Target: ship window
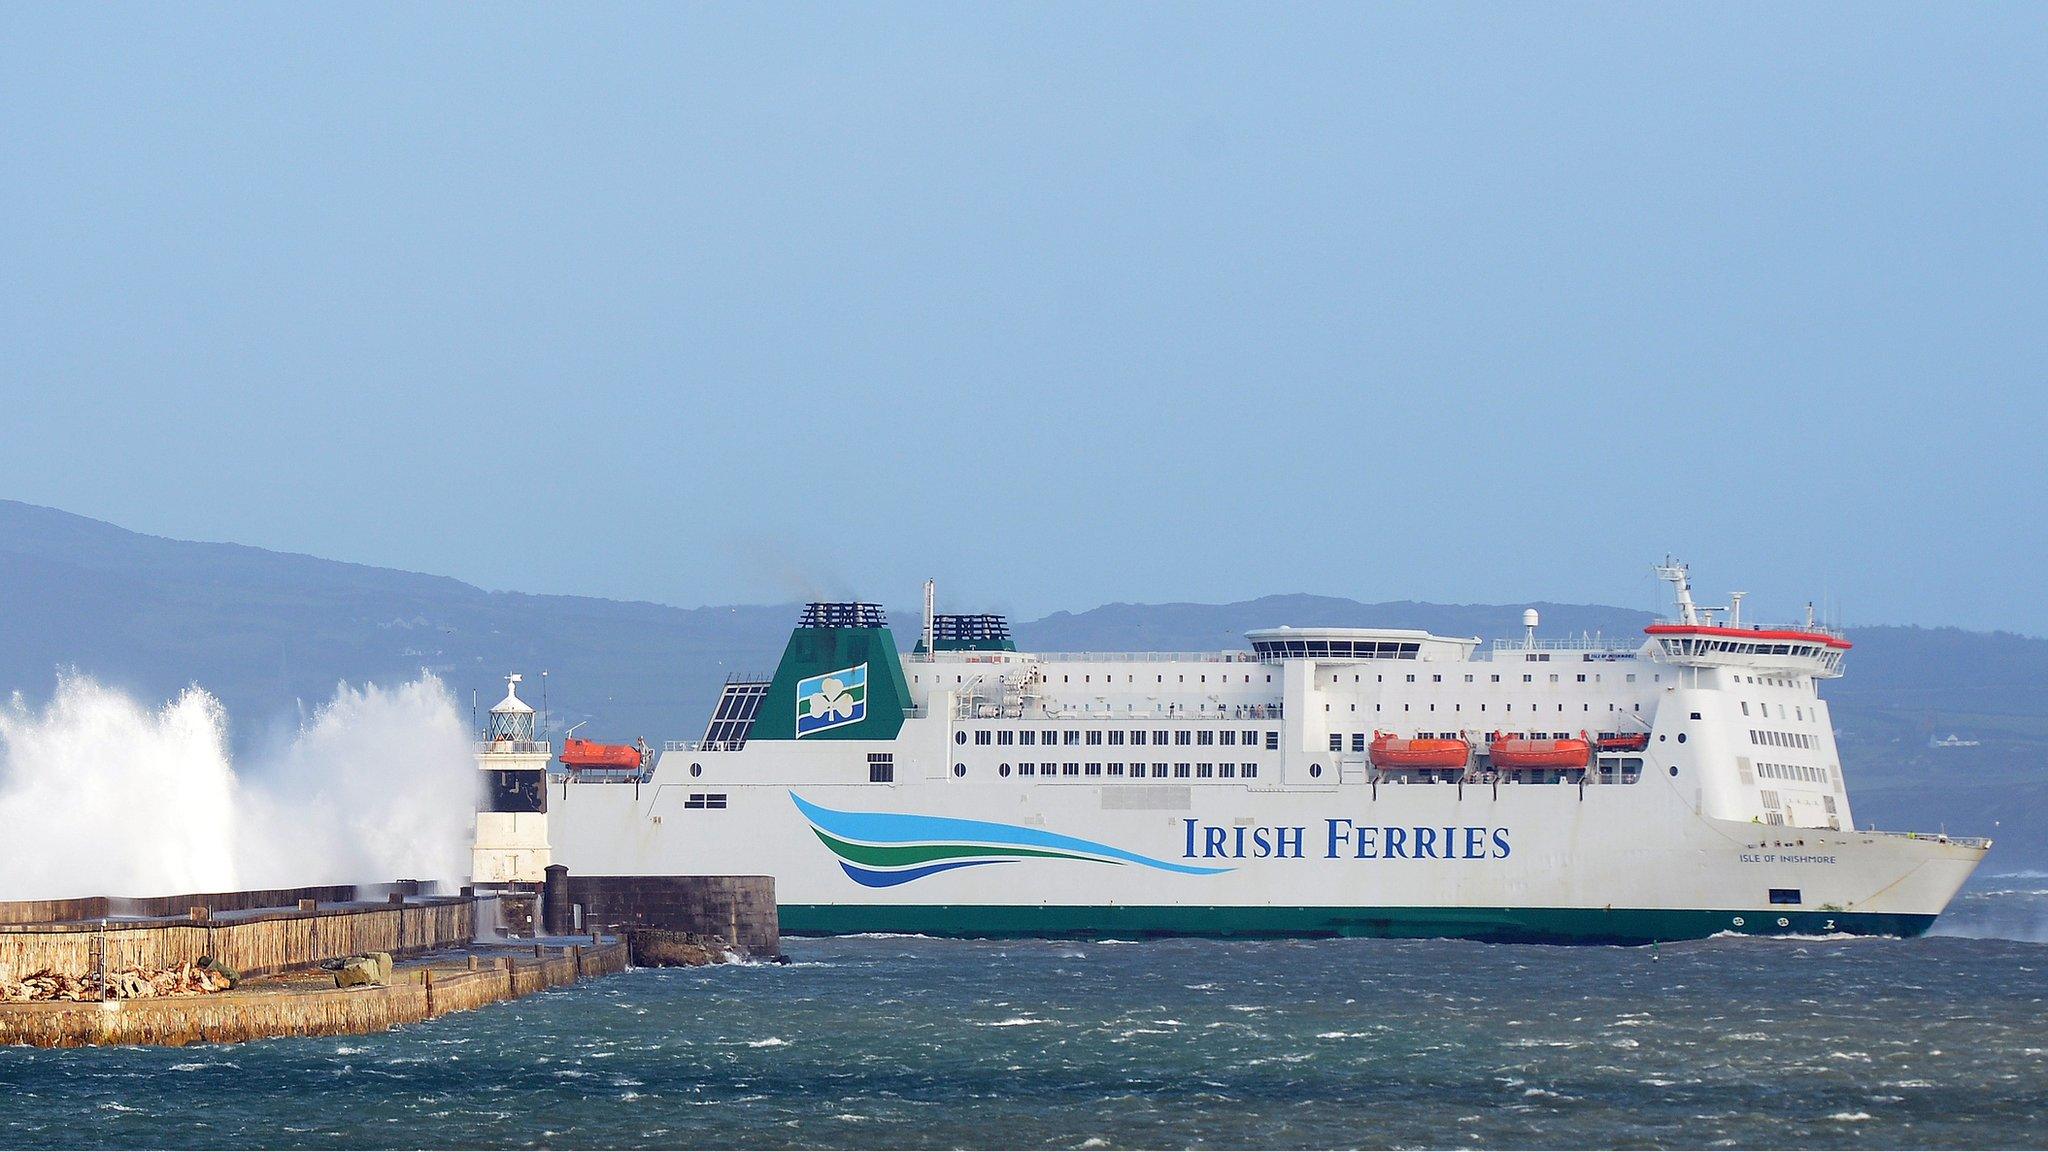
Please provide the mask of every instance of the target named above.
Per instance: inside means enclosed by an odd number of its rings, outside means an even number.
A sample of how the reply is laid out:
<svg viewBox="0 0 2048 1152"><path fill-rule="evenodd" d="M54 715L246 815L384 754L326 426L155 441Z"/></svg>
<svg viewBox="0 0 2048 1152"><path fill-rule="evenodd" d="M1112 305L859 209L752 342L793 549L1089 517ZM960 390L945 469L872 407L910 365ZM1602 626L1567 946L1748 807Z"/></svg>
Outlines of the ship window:
<svg viewBox="0 0 2048 1152"><path fill-rule="evenodd" d="M1063 736L1062 743L1066 745L1077 745L1081 743L1081 734L1079 729L1065 731Z"/></svg>
<svg viewBox="0 0 2048 1152"><path fill-rule="evenodd" d="M953 767L953 773L955 777L964 777L967 771L964 763L956 763Z"/></svg>
<svg viewBox="0 0 2048 1152"><path fill-rule="evenodd" d="M1089 776L1101 776L1103 767L1100 762L1088 762L1085 767L1085 774Z"/></svg>
<svg viewBox="0 0 2048 1152"><path fill-rule="evenodd" d="M1011 775L1011 766L1007 763L1003 763L999 765L998 772L999 776L1006 778Z"/></svg>
<svg viewBox="0 0 2048 1152"><path fill-rule="evenodd" d="M1687 741L1687 734L1682 732L1677 735L1677 741L1682 744Z"/></svg>
<svg viewBox="0 0 2048 1152"><path fill-rule="evenodd" d="M1407 674L1404 680L1409 683L1414 683L1416 679L1414 674Z"/></svg>
<svg viewBox="0 0 2048 1152"><path fill-rule="evenodd" d="M1702 714L1698 712L1691 712L1689 716L1691 720L1702 720Z"/></svg>
<svg viewBox="0 0 2048 1152"><path fill-rule="evenodd" d="M1080 765L1075 762L1065 762L1062 767L1062 774L1068 776L1076 776L1080 774Z"/></svg>
<svg viewBox="0 0 2048 1152"><path fill-rule="evenodd" d="M1322 766L1318 763L1314 763L1310 765L1309 774L1311 778L1319 778L1322 774Z"/></svg>
<svg viewBox="0 0 2048 1152"><path fill-rule="evenodd" d="M1125 765L1120 762L1113 762L1107 765L1107 774L1111 776L1123 776Z"/></svg>
<svg viewBox="0 0 2048 1152"><path fill-rule="evenodd" d="M1018 733L1018 740L1020 744L1028 746L1034 745L1036 741L1036 734L1035 730L1024 730Z"/></svg>
<svg viewBox="0 0 2048 1152"><path fill-rule="evenodd" d="M1533 675L1529 674L1524 674L1521 680L1525 683L1533 683Z"/></svg>
<svg viewBox="0 0 2048 1152"><path fill-rule="evenodd" d="M1115 746L1122 746L1125 742L1125 732L1122 730L1111 730L1108 734L1108 744Z"/></svg>
<svg viewBox="0 0 2048 1152"><path fill-rule="evenodd" d="M1227 746L1234 746L1237 742L1237 736L1238 734L1236 730L1224 730L1220 733L1219 744Z"/></svg>
<svg viewBox="0 0 2048 1152"><path fill-rule="evenodd" d="M870 783L893 783L893 753L871 753L867 755Z"/></svg>
<svg viewBox="0 0 2048 1152"><path fill-rule="evenodd" d="M1153 734L1153 744L1162 746L1169 743L1169 739L1168 732L1164 730L1155 730Z"/></svg>
<svg viewBox="0 0 2048 1152"><path fill-rule="evenodd" d="M1256 778L1258 774L1258 764L1251 762L1241 764L1241 776L1244 778Z"/></svg>
<svg viewBox="0 0 2048 1152"><path fill-rule="evenodd" d="M1215 735L1214 731L1205 729L1200 731L1197 735L1197 745L1213 745Z"/></svg>
<svg viewBox="0 0 2048 1152"><path fill-rule="evenodd" d="M1153 763L1152 774L1153 778L1165 778L1168 773L1168 765L1165 763Z"/></svg>
<svg viewBox="0 0 2048 1152"><path fill-rule="evenodd" d="M1576 677L1576 681L1580 683L1586 682L1587 678L1585 674L1578 674Z"/></svg>
<svg viewBox="0 0 2048 1152"><path fill-rule="evenodd" d="M1366 737L1364 733L1360 732L1358 733L1353 733L1351 739L1351 750L1354 752L1362 752L1366 751Z"/></svg>
<svg viewBox="0 0 2048 1152"><path fill-rule="evenodd" d="M1192 740L1192 734L1189 730L1179 730L1174 733L1174 744L1178 746L1185 746L1190 744Z"/></svg>
<svg viewBox="0 0 2048 1152"><path fill-rule="evenodd" d="M998 745L1007 746L1012 744L1014 735L1011 730L998 730L996 737L996 742Z"/></svg>
<svg viewBox="0 0 2048 1152"><path fill-rule="evenodd" d="M1801 903L1801 891L1797 889L1783 889L1773 888L1768 891L1769 902L1773 904L1785 904L1796 905Z"/></svg>
<svg viewBox="0 0 2048 1152"><path fill-rule="evenodd" d="M1277 751L1279 747L1279 732L1275 730L1268 730L1265 735L1265 746L1266 750L1270 750Z"/></svg>
<svg viewBox="0 0 2048 1152"><path fill-rule="evenodd" d="M1174 778L1188 778L1190 774L1191 765L1186 762L1178 762L1174 764Z"/></svg>
<svg viewBox="0 0 2048 1152"><path fill-rule="evenodd" d="M965 730L959 730L955 732L954 740L956 744L965 744L968 738Z"/></svg>
<svg viewBox="0 0 2048 1152"><path fill-rule="evenodd" d="M1086 734L1086 743L1089 745L1101 745L1103 742L1103 734L1101 730L1097 729L1091 729Z"/></svg>
<svg viewBox="0 0 2048 1152"><path fill-rule="evenodd" d="M1035 764L1028 762L1021 762L1017 767L1018 776L1031 776L1035 775Z"/></svg>
<svg viewBox="0 0 2048 1152"><path fill-rule="evenodd" d="M1198 778L1213 778L1214 764L1205 762L1203 763L1198 763L1196 767L1196 774Z"/></svg>
<svg viewBox="0 0 2048 1152"><path fill-rule="evenodd" d="M1331 733L1329 736L1329 750L1333 752L1341 751L1342 747L1342 734L1338 733Z"/></svg>
<svg viewBox="0 0 2048 1152"><path fill-rule="evenodd" d="M1143 730L1135 730L1130 733L1130 744L1137 746L1145 745L1147 741L1147 733Z"/></svg>

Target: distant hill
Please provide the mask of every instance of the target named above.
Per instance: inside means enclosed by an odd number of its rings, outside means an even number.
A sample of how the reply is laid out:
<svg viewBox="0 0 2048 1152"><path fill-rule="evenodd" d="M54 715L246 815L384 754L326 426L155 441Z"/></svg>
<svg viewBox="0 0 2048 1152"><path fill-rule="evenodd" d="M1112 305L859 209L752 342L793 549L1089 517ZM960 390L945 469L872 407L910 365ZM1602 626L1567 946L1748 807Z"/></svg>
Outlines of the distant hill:
<svg viewBox="0 0 2048 1152"><path fill-rule="evenodd" d="M682 608L650 603L484 591L456 580L227 544L194 543L149 536L48 508L0 500L0 689L47 696L59 669L72 667L155 700L198 682L224 700L242 742L328 698L337 680L397 680L430 668L463 697L475 689L489 704L507 671L524 671L534 698L544 669L554 730L588 720L588 736L655 741L697 736L726 676L771 671L799 607L793 604ZM1849 675L1823 689L1833 703L1860 819L1888 827L1947 825L1954 831L1995 831L2011 846L1994 856L1994 870L2048 867L2048 639L1943 628L1853 628ZM1651 616L1639 611L1598 605L1373 603L1324 596L1280 595L1227 604L1112 604L1013 624L1026 649L1139 651L1241 648L1247 629L1280 625L1378 625L1487 638L1518 636L1524 607L1538 608L1544 636L1591 633L1634 638ZM1981 741L1975 747L1929 748L1929 736L1953 732ZM901 613L898 641L915 641L915 613Z"/></svg>

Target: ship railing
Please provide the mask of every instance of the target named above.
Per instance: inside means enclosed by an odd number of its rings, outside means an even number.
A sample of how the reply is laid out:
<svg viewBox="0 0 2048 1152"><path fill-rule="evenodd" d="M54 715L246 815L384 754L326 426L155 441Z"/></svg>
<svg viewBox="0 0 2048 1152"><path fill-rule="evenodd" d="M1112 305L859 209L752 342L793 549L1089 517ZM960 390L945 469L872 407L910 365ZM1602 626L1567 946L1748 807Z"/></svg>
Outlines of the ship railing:
<svg viewBox="0 0 2048 1152"><path fill-rule="evenodd" d="M1953 836L1945 833L1880 831L1866 828L1857 830L1857 834L1880 836L1909 840L1930 841L1972 848L1988 848L1992 843L1992 839L1983 837Z"/></svg>
<svg viewBox="0 0 2048 1152"><path fill-rule="evenodd" d="M476 742L475 751L481 754L495 753L502 754L543 754L552 756L554 751L551 743L544 741L493 740Z"/></svg>
<svg viewBox="0 0 2048 1152"><path fill-rule="evenodd" d="M662 748L663 752L716 752L739 751L745 746L746 740L698 740L694 741L670 740L663 743Z"/></svg>
<svg viewBox="0 0 2048 1152"><path fill-rule="evenodd" d="M1250 651L1172 652L1035 652L1018 654L1042 662L1077 663L1247 663L1260 662L1261 658Z"/></svg>
<svg viewBox="0 0 2048 1152"><path fill-rule="evenodd" d="M1631 653L1640 649L1642 642L1607 637L1589 636L1534 640L1516 639L1497 639L1492 642L1492 651L1497 652L1538 651L1597 652L1620 652Z"/></svg>

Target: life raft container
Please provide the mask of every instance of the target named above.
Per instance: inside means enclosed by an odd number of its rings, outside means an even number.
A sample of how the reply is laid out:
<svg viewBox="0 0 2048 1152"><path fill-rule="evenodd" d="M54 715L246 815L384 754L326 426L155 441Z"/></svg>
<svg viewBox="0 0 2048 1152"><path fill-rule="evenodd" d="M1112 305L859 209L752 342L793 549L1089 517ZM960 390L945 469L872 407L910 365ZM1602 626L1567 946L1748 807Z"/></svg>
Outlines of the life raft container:
<svg viewBox="0 0 2048 1152"><path fill-rule="evenodd" d="M565 739L559 758L564 766L570 768L640 769L643 759L641 749L634 745L607 744L570 737Z"/></svg>
<svg viewBox="0 0 2048 1152"><path fill-rule="evenodd" d="M1374 767L1384 769L1463 769L1471 759L1471 744L1463 739L1445 738L1423 738L1405 739L1377 731L1369 747L1369 759Z"/></svg>
<svg viewBox="0 0 2048 1152"><path fill-rule="evenodd" d="M1498 735L1490 742L1489 753L1494 769L1515 771L1536 770L1583 769L1589 764L1591 757L1591 743L1584 739L1525 738Z"/></svg>

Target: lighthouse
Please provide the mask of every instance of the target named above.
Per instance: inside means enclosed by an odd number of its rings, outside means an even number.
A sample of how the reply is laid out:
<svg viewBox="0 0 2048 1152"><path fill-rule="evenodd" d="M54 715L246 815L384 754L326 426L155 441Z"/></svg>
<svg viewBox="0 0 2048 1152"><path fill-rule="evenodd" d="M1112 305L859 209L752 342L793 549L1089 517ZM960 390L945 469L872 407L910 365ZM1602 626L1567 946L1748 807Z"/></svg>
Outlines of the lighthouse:
<svg viewBox="0 0 2048 1152"><path fill-rule="evenodd" d="M547 830L547 768L553 752L550 744L536 739L534 710L516 695L522 677L516 673L507 676L507 696L492 708L474 756L484 778L472 851L472 880L478 887L541 884L551 859Z"/></svg>

